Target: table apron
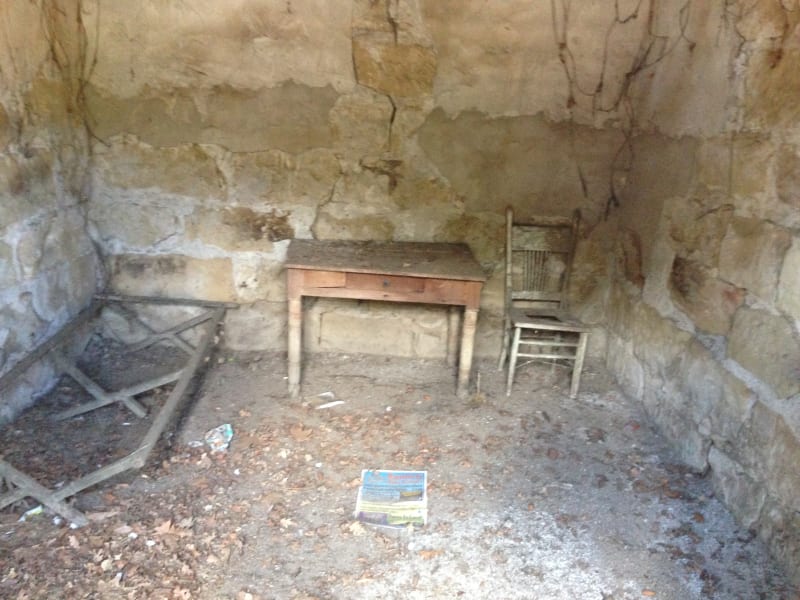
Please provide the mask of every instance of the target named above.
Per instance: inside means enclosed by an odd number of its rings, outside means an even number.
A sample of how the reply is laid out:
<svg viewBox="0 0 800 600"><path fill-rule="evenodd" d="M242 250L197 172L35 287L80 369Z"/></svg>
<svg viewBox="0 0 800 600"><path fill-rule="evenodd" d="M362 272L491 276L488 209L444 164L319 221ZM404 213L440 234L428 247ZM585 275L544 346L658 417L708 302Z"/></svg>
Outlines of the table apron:
<svg viewBox="0 0 800 600"><path fill-rule="evenodd" d="M477 281L430 277L412 277L399 275L294 269L289 269L289 297L305 296L431 304L459 305L475 309L479 307L482 282Z"/></svg>

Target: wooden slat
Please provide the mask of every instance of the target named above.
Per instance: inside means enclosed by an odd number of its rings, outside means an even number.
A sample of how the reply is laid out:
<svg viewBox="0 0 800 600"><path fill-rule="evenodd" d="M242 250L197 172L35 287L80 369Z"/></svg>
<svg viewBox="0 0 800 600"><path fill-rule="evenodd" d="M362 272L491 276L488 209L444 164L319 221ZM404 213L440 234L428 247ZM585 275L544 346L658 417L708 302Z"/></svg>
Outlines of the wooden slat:
<svg viewBox="0 0 800 600"><path fill-rule="evenodd" d="M100 301L93 301L90 305L69 322L56 334L38 346L29 354L22 359L0 378L0 392L4 389L20 375L33 365L37 361L64 342L78 329L85 324L98 313L102 305Z"/></svg>
<svg viewBox="0 0 800 600"><path fill-rule="evenodd" d="M186 298L173 298L142 296L134 296L106 293L97 293L94 298L109 302L138 303L162 305L173 305L196 306L210 308L214 308L221 307L234 309L239 307L238 303Z"/></svg>
<svg viewBox="0 0 800 600"><path fill-rule="evenodd" d="M205 322L203 333L194 354L187 363L180 378L171 392L162 408L147 433L139 449L140 454L135 466L143 466L160 437L173 418L176 410L188 392L190 384L205 356L214 338L215 331L225 312L225 307L219 307L214 310L210 319Z"/></svg>
<svg viewBox="0 0 800 600"><path fill-rule="evenodd" d="M77 526L83 526L89 522L84 515L62 501L62 499L57 497L55 493L42 485L32 478L4 461L0 460L0 472L2 472L4 478L20 488L26 495L34 498L49 509L67 519Z"/></svg>

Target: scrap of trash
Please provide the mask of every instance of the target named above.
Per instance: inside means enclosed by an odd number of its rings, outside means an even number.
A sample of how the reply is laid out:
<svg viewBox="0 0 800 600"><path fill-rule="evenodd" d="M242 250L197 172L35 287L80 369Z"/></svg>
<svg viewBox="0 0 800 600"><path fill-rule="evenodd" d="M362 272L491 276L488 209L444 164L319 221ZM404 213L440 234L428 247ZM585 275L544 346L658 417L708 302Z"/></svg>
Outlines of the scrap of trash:
<svg viewBox="0 0 800 600"><path fill-rule="evenodd" d="M223 452L227 450L233 437L233 429L231 425L226 423L212 429L207 432L205 436L205 443L209 446L211 453Z"/></svg>

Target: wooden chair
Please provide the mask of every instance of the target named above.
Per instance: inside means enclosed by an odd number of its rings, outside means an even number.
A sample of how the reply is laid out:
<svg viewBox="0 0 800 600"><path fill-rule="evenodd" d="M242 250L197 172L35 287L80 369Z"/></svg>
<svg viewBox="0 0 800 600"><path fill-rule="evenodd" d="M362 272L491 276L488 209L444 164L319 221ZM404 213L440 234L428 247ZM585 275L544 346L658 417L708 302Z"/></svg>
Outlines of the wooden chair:
<svg viewBox="0 0 800 600"><path fill-rule="evenodd" d="M567 314L567 294L580 216L580 212L576 210L572 219L559 217L540 217L524 223L515 222L512 208L506 210L506 253L504 335L498 370L502 369L508 357L508 370L506 394L510 396L516 368L533 361L543 361L572 367L570 397L574 398L577 394L590 329ZM526 360L518 365L520 358Z"/></svg>

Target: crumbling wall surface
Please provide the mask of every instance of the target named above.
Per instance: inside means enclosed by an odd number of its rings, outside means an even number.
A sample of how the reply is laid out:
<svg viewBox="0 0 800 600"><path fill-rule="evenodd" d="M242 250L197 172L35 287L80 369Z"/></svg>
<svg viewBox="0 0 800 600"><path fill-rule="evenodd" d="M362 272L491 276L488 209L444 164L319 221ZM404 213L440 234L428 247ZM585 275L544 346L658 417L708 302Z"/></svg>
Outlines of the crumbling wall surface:
<svg viewBox="0 0 800 600"><path fill-rule="evenodd" d="M679 448L684 459L701 471L709 469L719 494L742 522L762 534L796 579L800 579L800 369L800 106L800 5L797 1L684 3L680 19L670 19L665 7L653 21L653 29L673 50L634 78L629 94L634 123L614 220L619 224L614 285L609 298L608 362L631 395L641 397L650 415Z"/></svg>
<svg viewBox="0 0 800 600"><path fill-rule="evenodd" d="M86 232L85 206L89 151L88 137L81 116L81 74L89 67L82 52L79 2L66 0L8 0L0 3L0 374L6 372L37 345L50 336L88 303L96 287L98 262L93 245ZM28 404L54 380L49 365L42 363L32 368L0 395L0 422L9 420Z"/></svg>
<svg viewBox="0 0 800 600"><path fill-rule="evenodd" d="M171 2L102 0L86 8L86 22L99 59L86 89L89 121L97 137L90 214L92 235L106 255L111 284L122 292L193 296L242 302L243 307L227 315L226 342L235 349L285 348L286 303L282 265L290 238L444 241L468 243L490 277L482 302L477 353L496 355L499 350L505 205L514 205L522 216L538 213L569 216L576 207L584 211L585 233L575 280L575 307L594 322L601 321L608 242L603 217L611 183L611 165L626 133L617 125L625 111L615 99L636 57L647 25L647 15L630 7L616 12L614 0L595 3L538 3L522 0L488 3L481 0L355 0L351 2L263 0ZM306 348L441 357L446 347L446 311L419 307L317 300L307 303ZM604 88L595 102L584 91Z"/></svg>

